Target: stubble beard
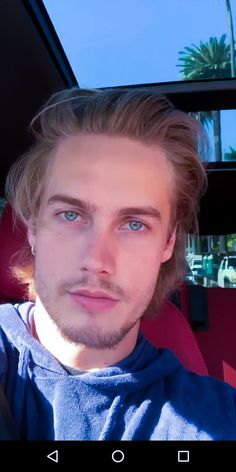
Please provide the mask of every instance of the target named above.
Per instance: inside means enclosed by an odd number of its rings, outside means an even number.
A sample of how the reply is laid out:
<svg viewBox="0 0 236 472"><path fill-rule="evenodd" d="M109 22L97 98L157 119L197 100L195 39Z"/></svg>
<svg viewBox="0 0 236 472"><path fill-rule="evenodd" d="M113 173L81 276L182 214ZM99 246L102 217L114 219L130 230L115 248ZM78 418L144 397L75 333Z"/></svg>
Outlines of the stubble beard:
<svg viewBox="0 0 236 472"><path fill-rule="evenodd" d="M110 332L105 331L103 328L96 326L95 322L90 318L96 318L97 315L88 311L87 315L88 321L85 326L80 326L77 328L71 323L65 324L66 317L66 313L60 312L56 305L57 305L56 301L50 301L46 285L40 281L37 281L36 287L39 299L48 316L54 324L60 334L67 342L79 345L83 345L88 348L101 350L106 349L115 349L135 325L140 321L142 314L138 314L135 320L127 322L117 329ZM114 314L107 312L107 317L114 316ZM81 315L78 308L78 320ZM55 300L59 298L55 296ZM84 317L84 313L82 313L82 317Z"/></svg>

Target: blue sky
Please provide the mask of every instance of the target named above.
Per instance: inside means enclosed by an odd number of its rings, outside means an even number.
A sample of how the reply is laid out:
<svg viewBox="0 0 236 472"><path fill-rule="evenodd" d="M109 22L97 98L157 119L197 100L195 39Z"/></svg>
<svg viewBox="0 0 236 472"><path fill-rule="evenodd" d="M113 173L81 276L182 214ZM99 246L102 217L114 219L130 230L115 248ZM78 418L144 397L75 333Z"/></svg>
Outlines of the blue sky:
<svg viewBox="0 0 236 472"><path fill-rule="evenodd" d="M181 78L179 70L176 66L178 62L178 51L192 44L199 44L200 40L208 41L211 35L219 37L224 33L228 34L228 27L225 0L43 0L54 25L79 83L80 87L97 87L178 80ZM222 112L222 138L223 150L227 151L230 145L236 148L236 112L232 111ZM236 0L230 0L234 19L234 29L236 37Z"/></svg>

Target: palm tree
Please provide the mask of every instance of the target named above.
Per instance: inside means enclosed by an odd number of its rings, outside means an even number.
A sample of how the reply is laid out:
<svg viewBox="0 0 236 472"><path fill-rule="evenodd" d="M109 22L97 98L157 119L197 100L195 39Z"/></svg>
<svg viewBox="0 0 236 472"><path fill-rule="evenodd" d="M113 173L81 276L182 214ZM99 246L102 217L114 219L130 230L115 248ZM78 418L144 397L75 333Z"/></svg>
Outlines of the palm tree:
<svg viewBox="0 0 236 472"><path fill-rule="evenodd" d="M184 50L179 52L179 64L176 66L181 68L180 72L183 74L184 79L189 80L230 78L231 76L230 47L231 46L225 43L226 36L224 33L219 40L215 37L210 38L209 42L204 43L201 41L199 46L193 45L190 47L185 47ZM222 161L221 124L220 111L211 111L211 119L213 123L214 134L215 156L215 161ZM208 113L208 121L209 119L209 111Z"/></svg>
<svg viewBox="0 0 236 472"><path fill-rule="evenodd" d="M230 161L236 161L236 149L231 147L230 145L229 149L231 149L226 153L225 154L225 160Z"/></svg>
<svg viewBox="0 0 236 472"><path fill-rule="evenodd" d="M203 111L205 112L199 111L195 112L194 110L194 112L190 112L190 116L199 121L204 127L208 129L210 124L212 127L213 121L213 112L211 111ZM202 158L203 162L205 160L205 156L203 154ZM207 155L206 158L208 157Z"/></svg>
<svg viewBox="0 0 236 472"><path fill-rule="evenodd" d="M232 12L231 7L230 0L226 0L226 6L228 19L230 36L230 46L231 66L231 77L235 77L236 76L235 71L235 43L234 36L233 23Z"/></svg>
<svg viewBox="0 0 236 472"><path fill-rule="evenodd" d="M211 37L209 42L203 43L201 40L199 46L193 45L190 47L185 47L184 50L179 52L180 57L179 60L181 64L177 65L177 67L181 67L181 72L186 80L215 79L231 77L230 49L230 45L225 44L226 34L223 34L218 42L217 37Z"/></svg>
<svg viewBox="0 0 236 472"><path fill-rule="evenodd" d="M226 36L224 33L218 41L216 37L211 37L209 41L205 43L201 42L199 46L185 47L184 50L179 52L179 67L181 68L181 72L186 80L213 79L227 78L231 77L232 71L232 56L231 47L225 43ZM205 124L213 121L215 156L215 161L222 161L221 125L220 109L216 111L208 112L200 112L198 119ZM227 245L227 240L226 236L219 236L220 250L222 252L226 251Z"/></svg>

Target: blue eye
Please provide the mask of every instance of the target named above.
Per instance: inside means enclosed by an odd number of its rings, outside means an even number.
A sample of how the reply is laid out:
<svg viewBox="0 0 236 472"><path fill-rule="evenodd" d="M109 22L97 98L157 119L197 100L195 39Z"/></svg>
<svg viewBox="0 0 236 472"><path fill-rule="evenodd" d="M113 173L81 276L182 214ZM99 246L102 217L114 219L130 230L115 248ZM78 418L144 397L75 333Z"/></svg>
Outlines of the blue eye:
<svg viewBox="0 0 236 472"><path fill-rule="evenodd" d="M67 212L63 212L62 214L65 218L68 221L72 221L76 220L79 215L78 214L78 213L71 211L65 211Z"/></svg>
<svg viewBox="0 0 236 472"><path fill-rule="evenodd" d="M138 221L131 221L129 222L128 223L128 224L130 227L134 232L138 232L144 225L144 224Z"/></svg>

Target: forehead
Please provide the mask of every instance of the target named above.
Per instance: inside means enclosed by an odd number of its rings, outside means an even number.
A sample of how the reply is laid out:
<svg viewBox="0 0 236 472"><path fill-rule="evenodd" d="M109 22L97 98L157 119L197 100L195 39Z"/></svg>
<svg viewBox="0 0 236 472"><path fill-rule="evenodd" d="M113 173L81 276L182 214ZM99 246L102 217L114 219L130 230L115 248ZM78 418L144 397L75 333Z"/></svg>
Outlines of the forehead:
<svg viewBox="0 0 236 472"><path fill-rule="evenodd" d="M50 198L52 193L65 192L79 198L86 198L97 203L105 201L107 206L114 200L119 200L119 204L138 204L137 199L143 203L155 203L156 197L159 203L169 201L172 193L173 183L173 170L162 149L156 145L147 145L128 138L110 137L103 135L86 135L66 138L59 143L56 150L48 173L48 177L45 188L45 197Z"/></svg>

